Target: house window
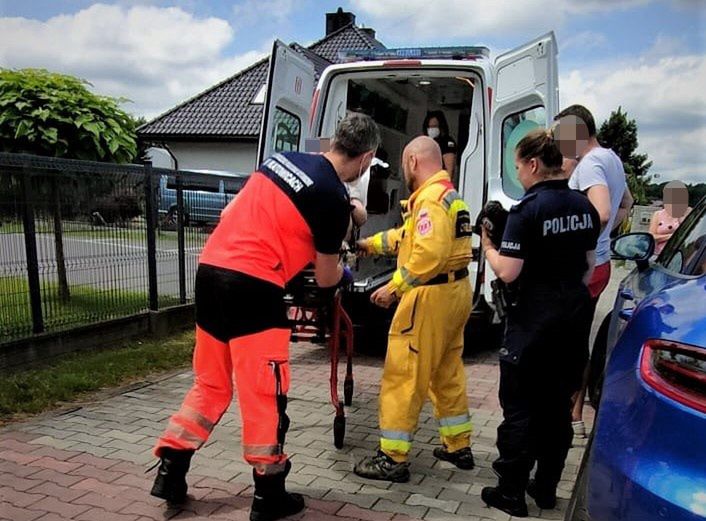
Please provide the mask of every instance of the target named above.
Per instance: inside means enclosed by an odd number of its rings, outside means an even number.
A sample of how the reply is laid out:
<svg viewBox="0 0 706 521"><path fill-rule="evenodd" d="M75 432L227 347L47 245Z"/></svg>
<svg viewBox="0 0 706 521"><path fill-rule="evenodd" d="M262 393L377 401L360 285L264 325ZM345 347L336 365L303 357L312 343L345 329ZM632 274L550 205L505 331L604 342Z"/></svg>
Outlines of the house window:
<svg viewBox="0 0 706 521"><path fill-rule="evenodd" d="M298 151L301 133L301 121L297 116L276 106L272 128L272 134L273 152Z"/></svg>
<svg viewBox="0 0 706 521"><path fill-rule="evenodd" d="M515 155L515 149L520 140L532 130L536 128L543 127L546 123L546 112L544 107L539 106L508 116L503 122L502 130L501 171L502 184L504 192L510 197L517 200L521 198L525 191L518 179L514 161Z"/></svg>
<svg viewBox="0 0 706 521"><path fill-rule="evenodd" d="M266 84L263 84L257 92L253 98L251 102L253 104L264 104L265 100L266 90Z"/></svg>

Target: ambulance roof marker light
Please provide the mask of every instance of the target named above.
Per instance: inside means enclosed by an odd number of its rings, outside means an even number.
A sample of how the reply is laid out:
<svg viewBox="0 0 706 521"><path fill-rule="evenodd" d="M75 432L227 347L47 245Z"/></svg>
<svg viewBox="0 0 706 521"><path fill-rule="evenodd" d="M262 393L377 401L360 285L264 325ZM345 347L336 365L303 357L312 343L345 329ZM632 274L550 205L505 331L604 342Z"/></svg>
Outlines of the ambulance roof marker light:
<svg viewBox="0 0 706 521"><path fill-rule="evenodd" d="M454 47L399 48L395 49L368 49L346 50L338 52L338 59L339 63L347 63L359 61L391 61L398 62L405 60L438 59L461 60L475 60L489 57L489 48L480 46L456 46Z"/></svg>

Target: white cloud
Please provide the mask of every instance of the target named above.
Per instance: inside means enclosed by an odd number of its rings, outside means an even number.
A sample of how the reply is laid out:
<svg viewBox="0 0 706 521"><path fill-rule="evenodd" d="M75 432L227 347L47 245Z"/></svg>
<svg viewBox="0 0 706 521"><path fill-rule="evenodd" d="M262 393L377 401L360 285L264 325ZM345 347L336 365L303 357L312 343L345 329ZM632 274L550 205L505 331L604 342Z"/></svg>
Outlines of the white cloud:
<svg viewBox="0 0 706 521"><path fill-rule="evenodd" d="M436 38L472 36L476 38L511 32L518 29L533 32L543 32L563 22L567 9L556 8L563 0L536 0L519 2L515 0L496 0L492 2L470 2L466 0L439 0L432 2L428 0L352 0L353 11L371 17L370 24L386 37L401 41L422 41ZM400 13L412 13L407 16L400 16Z"/></svg>
<svg viewBox="0 0 706 521"><path fill-rule="evenodd" d="M703 145L706 141L706 94L703 87L706 83L706 55L686 55L682 52L661 56L649 52L630 60L613 60L592 67L569 71L560 77L561 106L577 103L585 105L593 112L598 124L609 116L620 105L638 124L639 152L647 153L654 163L650 173L658 173L664 179L700 180L706 183L706 150Z"/></svg>
<svg viewBox="0 0 706 521"><path fill-rule="evenodd" d="M422 42L440 38L469 37L476 39L512 35L537 35L563 26L570 18L596 12L624 10L652 2L653 0L498 0L491 1L446 0L350 0L355 13L370 17L369 23L387 38L402 42ZM411 13L405 17L399 13Z"/></svg>
<svg viewBox="0 0 706 521"><path fill-rule="evenodd" d="M681 37L668 35L660 33L651 47L644 55L649 56L653 59L657 57L664 57L677 55L683 53L685 48L685 43L684 38Z"/></svg>
<svg viewBox="0 0 706 521"><path fill-rule="evenodd" d="M585 13L598 12L606 10L612 11L629 9L652 3L653 0L562 0L562 7L573 13Z"/></svg>
<svg viewBox="0 0 706 521"><path fill-rule="evenodd" d="M247 0L233 6L234 21L239 27L250 25L254 22L259 21L266 17L269 22L282 22L289 16L294 9L296 5L294 0Z"/></svg>
<svg viewBox="0 0 706 521"><path fill-rule="evenodd" d="M133 103L124 105L127 111L140 115L153 116L249 65L265 55L268 51L252 51L240 56L224 56L225 48L233 41L234 29L224 20L216 18L198 18L179 8L95 4L74 14L57 16L44 22L22 18L0 18L0 66L14 68L36 67L79 76L91 82L97 93L129 98Z"/></svg>
<svg viewBox="0 0 706 521"><path fill-rule="evenodd" d="M607 38L604 34L592 31L584 31L570 35L560 41L559 46L559 50L560 54L565 51L572 48L577 48L583 51L591 51L605 46L607 42Z"/></svg>

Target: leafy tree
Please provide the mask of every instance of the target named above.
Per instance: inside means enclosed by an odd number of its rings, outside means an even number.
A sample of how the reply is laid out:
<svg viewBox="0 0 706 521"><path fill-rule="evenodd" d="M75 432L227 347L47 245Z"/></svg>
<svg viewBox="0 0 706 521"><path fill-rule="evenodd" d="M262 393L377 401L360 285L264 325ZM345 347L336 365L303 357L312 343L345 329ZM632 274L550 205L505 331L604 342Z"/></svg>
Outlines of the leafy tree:
<svg viewBox="0 0 706 521"><path fill-rule="evenodd" d="M653 183L648 183L645 187L645 194L647 201L662 200L664 186L668 183L665 181L657 184Z"/></svg>
<svg viewBox="0 0 706 521"><path fill-rule="evenodd" d="M134 119L118 107L119 100L109 97L97 95L88 90L88 82L74 77L35 69L12 70L0 69L0 149L4 151L21 152L58 157L123 163L131 161L135 156L137 150Z"/></svg>
<svg viewBox="0 0 706 521"><path fill-rule="evenodd" d="M617 111L613 111L608 119L601 126L598 132L598 140L605 146L614 150L623 162L629 186L637 204L647 204L646 186L652 178L647 174L653 163L648 158L647 154L639 154L635 152L638 146L638 131L636 121L628 118L628 114L618 107Z"/></svg>
<svg viewBox="0 0 706 521"><path fill-rule="evenodd" d="M688 190L689 196L689 206L693 207L704 197L706 196L706 183L699 183L695 184L686 184Z"/></svg>
<svg viewBox="0 0 706 521"><path fill-rule="evenodd" d="M694 207L706 194L706 183L696 183L694 184L686 183L686 187L689 195L689 206ZM662 200L663 196L663 190L668 181L664 181L658 184L648 184L646 187L646 193L648 201Z"/></svg>
<svg viewBox="0 0 706 521"><path fill-rule="evenodd" d="M37 69L8 70L0 68L0 151L67 158L122 163L133 160L137 152L135 120L118 107L120 100L92 93L88 88L88 82L74 77ZM54 223L55 247L60 293L62 300L70 299L64 257L62 222L62 198L60 185L54 175L46 184L51 190L50 197Z"/></svg>

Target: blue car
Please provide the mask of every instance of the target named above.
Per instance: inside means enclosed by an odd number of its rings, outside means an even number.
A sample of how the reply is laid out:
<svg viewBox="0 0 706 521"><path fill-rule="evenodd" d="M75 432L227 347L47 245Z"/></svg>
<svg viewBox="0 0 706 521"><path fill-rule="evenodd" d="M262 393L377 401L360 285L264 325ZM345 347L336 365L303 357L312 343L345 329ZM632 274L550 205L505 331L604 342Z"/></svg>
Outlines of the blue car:
<svg viewBox="0 0 706 521"><path fill-rule="evenodd" d="M702 199L655 259L651 259L655 243L648 233L631 233L615 239L612 246L614 257L635 261L638 265L621 283L612 313L607 318L597 336L594 352L605 351L607 363L594 378L593 400L600 400L594 430L585 454L566 517L568 521L610 521L614 520L659 521L687 521L706 520L706 199Z"/></svg>
<svg viewBox="0 0 706 521"><path fill-rule="evenodd" d="M221 211L236 195L243 187L248 178L249 174L210 170L182 171L181 176L183 189L184 211L184 225L195 224L215 224L219 221ZM176 177L167 175L160 176L158 196L158 211L162 225L171 226L176 225L177 209L177 192Z"/></svg>

